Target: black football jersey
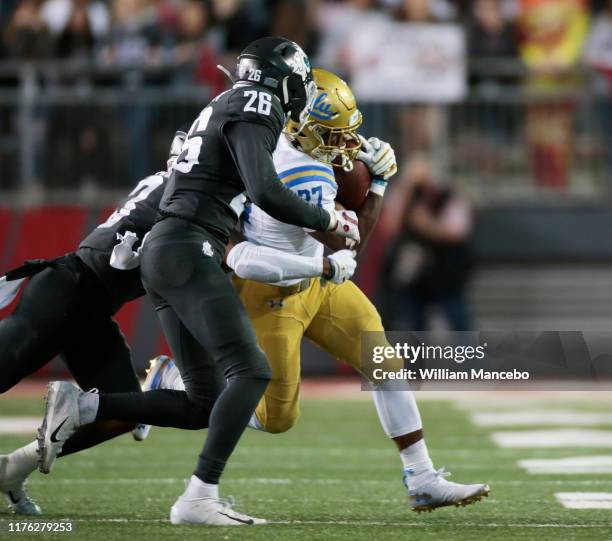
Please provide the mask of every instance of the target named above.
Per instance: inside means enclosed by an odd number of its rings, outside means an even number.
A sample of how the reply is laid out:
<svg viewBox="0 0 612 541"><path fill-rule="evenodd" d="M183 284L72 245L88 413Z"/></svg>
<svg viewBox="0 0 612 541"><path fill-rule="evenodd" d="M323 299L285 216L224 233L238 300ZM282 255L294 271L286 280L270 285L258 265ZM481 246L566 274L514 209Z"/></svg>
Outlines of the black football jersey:
<svg viewBox="0 0 612 541"><path fill-rule="evenodd" d="M159 172L140 181L122 205L116 209L109 218L90 233L80 244L76 253L101 279L111 295L114 313L121 305L145 294L140 277L140 269L124 270L119 270L110 266L110 257L113 250L118 241L117 235L130 231L135 232L141 242L153 225L158 214L158 208L168 176L168 172Z"/></svg>
<svg viewBox="0 0 612 541"><path fill-rule="evenodd" d="M245 190L245 186L223 131L224 127L230 122L244 122L266 127L269 131L267 141L272 143L272 148L266 151L272 152L284 125L285 116L278 98L266 87L255 85L237 86L217 96L200 114L191 127L181 153L173 169L160 205L161 216L177 216L201 225L226 241L237 220L238 216L231 203L238 199ZM265 157L260 153L254 152L249 159L254 170L258 169L258 161Z"/></svg>

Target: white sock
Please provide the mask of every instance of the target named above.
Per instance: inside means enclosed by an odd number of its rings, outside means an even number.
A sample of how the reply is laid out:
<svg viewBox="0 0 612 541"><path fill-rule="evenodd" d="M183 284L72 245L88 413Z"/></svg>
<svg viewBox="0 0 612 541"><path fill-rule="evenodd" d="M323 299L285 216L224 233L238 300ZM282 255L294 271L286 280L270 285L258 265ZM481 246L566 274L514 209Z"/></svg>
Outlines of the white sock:
<svg viewBox="0 0 612 541"><path fill-rule="evenodd" d="M422 428L422 424L417 404L414 395L405 382L391 381L375 386L372 395L380 422L384 430L388 437L393 438L413 432Z"/></svg>
<svg viewBox="0 0 612 541"><path fill-rule="evenodd" d="M14 451L8 455L8 459L6 463L6 469L3 473L3 478L9 482L9 484L15 482L19 483L37 469L38 463L38 443L34 441Z"/></svg>
<svg viewBox="0 0 612 541"><path fill-rule="evenodd" d="M415 443L400 451L400 457L402 461L407 479L410 484L410 479L414 479L425 473L429 473L434 471L433 464L429 456L427 447L423 438Z"/></svg>
<svg viewBox="0 0 612 541"><path fill-rule="evenodd" d="M259 420L255 412L252 415L250 420L248 424L248 427L264 432L266 432L265 428L263 426Z"/></svg>
<svg viewBox="0 0 612 541"><path fill-rule="evenodd" d="M192 475L183 495L187 498L211 498L218 499L219 495L218 489L219 485L206 483L194 475Z"/></svg>

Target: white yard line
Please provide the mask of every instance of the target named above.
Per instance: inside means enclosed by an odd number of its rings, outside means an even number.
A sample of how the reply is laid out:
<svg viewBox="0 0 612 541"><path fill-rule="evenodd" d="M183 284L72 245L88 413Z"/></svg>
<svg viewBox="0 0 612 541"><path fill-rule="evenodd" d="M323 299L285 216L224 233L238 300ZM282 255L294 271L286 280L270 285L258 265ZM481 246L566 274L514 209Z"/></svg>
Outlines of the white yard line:
<svg viewBox="0 0 612 541"><path fill-rule="evenodd" d="M585 456L551 459L537 459L519 460L518 465L524 469L530 474L554 474L567 475L590 474L612 474L612 455L604 455L602 456Z"/></svg>
<svg viewBox="0 0 612 541"><path fill-rule="evenodd" d="M612 425L612 413L581 412L573 410L555 410L535 409L533 410L527 410L496 412L476 412L471 415L471 419L474 424L481 427L531 426L589 426Z"/></svg>
<svg viewBox="0 0 612 541"><path fill-rule="evenodd" d="M19 434L30 434L34 435L41 423L41 417L10 416L0 416L0 435Z"/></svg>
<svg viewBox="0 0 612 541"><path fill-rule="evenodd" d="M612 448L612 431L572 429L542 430L516 431L493 432L491 436L493 440L499 447L506 448L527 448L531 449L542 448Z"/></svg>
<svg viewBox="0 0 612 541"><path fill-rule="evenodd" d="M564 492L562 493L556 493L555 495L557 499L565 508L572 509L612 509L612 493L596 492Z"/></svg>

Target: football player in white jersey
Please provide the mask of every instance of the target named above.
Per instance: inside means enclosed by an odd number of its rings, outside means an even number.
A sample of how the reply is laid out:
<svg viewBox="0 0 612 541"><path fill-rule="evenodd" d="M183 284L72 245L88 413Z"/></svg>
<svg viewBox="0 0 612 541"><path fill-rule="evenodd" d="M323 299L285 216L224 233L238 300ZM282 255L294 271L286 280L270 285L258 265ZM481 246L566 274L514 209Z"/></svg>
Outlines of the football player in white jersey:
<svg viewBox="0 0 612 541"><path fill-rule="evenodd" d="M286 432L295 424L299 415L300 343L304 335L335 357L343 360L360 372L361 334L365 331L377 331L384 337L384 330L377 310L353 282L348 281L355 269L354 254L350 245L325 258L323 242L333 249L343 248L326 234L314 233L276 220L254 205L249 205L243 214L242 231L246 240L234 246L227 256L227 264L236 272L235 284L253 322L259 343L268 356L273 372L272 379L251 420L250 427L272 433ZM346 83L330 72L314 69L313 73L318 89L318 95L307 126L299 133L292 133L290 127L285 137L281 137L273 157L277 172L284 184L310 203L329 209L334 208L337 189L334 174L334 166L349 168L357 157L367 164L373 179L369 194L358 213L360 233L363 245L378 217L386 185L397 169L394 153L389 144L374 138L365 140L355 133L362 121L354 96ZM443 470L434 470L423 436L421 419L413 394L406 386L399 388L396 381L376 385L372 394L382 427L398 448L403 466L405 484L413 511L423 511L449 505L463 506L479 500L490 492L486 484L463 485L447 481ZM154 363L153 370L172 380L167 386L180 385L173 368ZM146 427L136 429L135 437L142 440Z"/></svg>

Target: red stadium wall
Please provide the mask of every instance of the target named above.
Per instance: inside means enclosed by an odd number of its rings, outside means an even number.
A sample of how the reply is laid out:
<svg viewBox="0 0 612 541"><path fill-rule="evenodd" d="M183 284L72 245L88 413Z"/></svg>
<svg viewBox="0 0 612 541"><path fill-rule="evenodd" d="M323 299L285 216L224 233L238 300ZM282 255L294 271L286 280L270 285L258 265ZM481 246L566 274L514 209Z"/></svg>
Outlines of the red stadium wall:
<svg viewBox="0 0 612 541"><path fill-rule="evenodd" d="M15 210L0 207L0 275L30 259L54 258L75 250L80 239L111 213L113 209L88 209L78 206L46 206L22 210ZM169 350L151 304L147 297L128 304L121 309L115 317L132 349L135 365L141 372L148 364L148 359L159 354L169 354ZM314 372L318 373L322 372L334 374L351 372L347 366L334 362L329 363L329 358L320 350L309 347L304 350L304 373ZM64 375L66 371L62 363L54 362L41 369L38 375L42 376L55 375ZM11 313L19 299L0 312L0 320Z"/></svg>

